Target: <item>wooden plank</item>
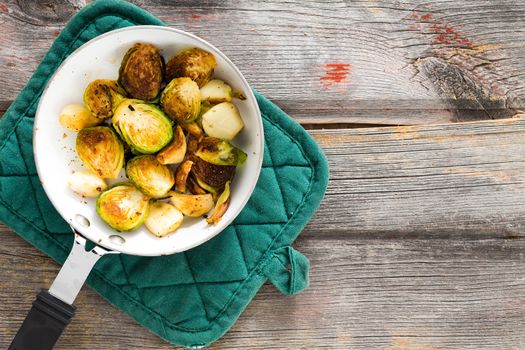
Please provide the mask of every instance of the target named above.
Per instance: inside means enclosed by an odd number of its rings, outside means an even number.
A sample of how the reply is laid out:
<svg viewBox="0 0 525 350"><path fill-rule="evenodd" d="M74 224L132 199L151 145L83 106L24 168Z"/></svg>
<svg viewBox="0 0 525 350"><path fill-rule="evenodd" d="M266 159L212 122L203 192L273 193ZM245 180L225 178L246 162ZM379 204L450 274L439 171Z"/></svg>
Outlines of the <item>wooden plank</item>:
<svg viewBox="0 0 525 350"><path fill-rule="evenodd" d="M507 237L524 236L525 229L525 119L507 119L506 120L442 125L339 130L310 130L311 134L320 143L327 155L331 171L329 184L325 199L309 226L315 234L342 237L436 236L443 237L460 235L464 237Z"/></svg>
<svg viewBox="0 0 525 350"><path fill-rule="evenodd" d="M405 350L442 349L521 349L525 344L525 263L525 239L489 239L485 240L399 239L386 240L334 239L317 239L311 232L298 240L296 246L311 259L311 286L301 294L290 297L283 296L268 284L263 287L232 329L211 349L324 349ZM59 267L6 229L1 227L0 263L3 267L0 276L0 335L0 348L7 347L39 288L50 284ZM169 345L143 329L128 317L108 304L88 288L84 288L77 302L77 315L62 337L56 349L172 349Z"/></svg>
<svg viewBox="0 0 525 350"><path fill-rule="evenodd" d="M215 44L237 64L252 86L278 103L287 112L305 124L349 123L399 125L439 123L462 120L490 119L507 117L524 108L525 86L525 52L522 39L525 28L525 2L484 0L473 3L442 0L424 4L414 0L401 2L395 0L350 2L344 1L275 1L255 2L246 1L200 2L190 0L174 3L162 0L150 1L137 0L136 3L159 17L171 26L192 32ZM8 0L0 7L0 30L4 33L0 38L0 106L13 100L30 76L58 33L72 15L89 1L56 1L37 2Z"/></svg>

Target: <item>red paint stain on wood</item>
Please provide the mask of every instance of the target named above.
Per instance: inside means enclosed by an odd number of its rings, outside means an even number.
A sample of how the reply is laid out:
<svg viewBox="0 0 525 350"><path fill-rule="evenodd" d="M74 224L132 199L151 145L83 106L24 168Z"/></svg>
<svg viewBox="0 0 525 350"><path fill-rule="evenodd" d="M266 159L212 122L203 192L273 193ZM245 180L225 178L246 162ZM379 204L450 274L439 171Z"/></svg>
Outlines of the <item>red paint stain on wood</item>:
<svg viewBox="0 0 525 350"><path fill-rule="evenodd" d="M418 29L423 32L427 32L430 31L433 35L432 44L460 47L472 48L475 44L457 29L461 26L454 26L451 24L440 19L433 19L433 14L429 13L421 14L421 15L413 13L407 17L417 22L408 25L408 29L414 30Z"/></svg>
<svg viewBox="0 0 525 350"><path fill-rule="evenodd" d="M334 91L341 92L346 91L345 87L349 82L348 78L351 73L351 64L347 63L327 63L322 67L324 74L319 78L322 86L326 89L331 89L333 86L338 88Z"/></svg>
<svg viewBox="0 0 525 350"><path fill-rule="evenodd" d="M198 20L202 19L202 16L200 15L192 14L191 17L193 20Z"/></svg>
<svg viewBox="0 0 525 350"><path fill-rule="evenodd" d="M55 31L53 31L52 35L56 37L57 36L58 36L60 32L57 30Z"/></svg>
<svg viewBox="0 0 525 350"><path fill-rule="evenodd" d="M215 15L205 15L193 14L189 17L191 20L198 21L204 21L216 19L218 17Z"/></svg>
<svg viewBox="0 0 525 350"><path fill-rule="evenodd" d="M0 3L0 10L1 12L6 13L8 12L8 8L6 4L2 3Z"/></svg>

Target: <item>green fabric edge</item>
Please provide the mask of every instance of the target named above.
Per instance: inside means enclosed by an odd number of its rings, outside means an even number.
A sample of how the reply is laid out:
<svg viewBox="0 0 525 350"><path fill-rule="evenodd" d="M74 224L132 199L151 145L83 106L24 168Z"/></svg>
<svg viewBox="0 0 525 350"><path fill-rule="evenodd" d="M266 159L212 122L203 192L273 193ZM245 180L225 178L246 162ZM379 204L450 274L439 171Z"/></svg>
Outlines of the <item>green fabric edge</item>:
<svg viewBox="0 0 525 350"><path fill-rule="evenodd" d="M104 275L96 272L90 275L88 282L104 299L127 313L134 319L167 341L189 347L198 347L210 344L226 333L266 280L266 278L260 269L256 268L250 274L223 310L206 330L189 330L175 325L165 324L160 317L139 317L148 309L130 298L119 288L106 279ZM29 82L0 121L0 137L3 141L0 147L1 151L12 130L16 128L22 117L17 117L30 109L34 101L35 93L39 95L47 83L47 81L69 51L65 44L74 41L75 37L70 33L80 33L76 28L84 28L96 18L105 15L116 15L139 24L165 25L160 20L136 6L120 0L107 0L96 2L82 9L64 29L42 61ZM275 105L263 96L254 91L262 113L266 119L289 135L288 129L296 132L293 137L312 167L312 180L302 203L268 248L266 253L257 266L264 264L269 252L292 243L314 213L323 197L328 181L328 164L320 148L304 129ZM70 246L64 247L46 233L3 205L0 208L0 215L7 219L3 221L17 232L37 229L43 236L22 237L41 251L48 250L47 254L58 262L63 262L69 253ZM199 338L201 342L195 343L195 337ZM113 301L122 297L127 300Z"/></svg>

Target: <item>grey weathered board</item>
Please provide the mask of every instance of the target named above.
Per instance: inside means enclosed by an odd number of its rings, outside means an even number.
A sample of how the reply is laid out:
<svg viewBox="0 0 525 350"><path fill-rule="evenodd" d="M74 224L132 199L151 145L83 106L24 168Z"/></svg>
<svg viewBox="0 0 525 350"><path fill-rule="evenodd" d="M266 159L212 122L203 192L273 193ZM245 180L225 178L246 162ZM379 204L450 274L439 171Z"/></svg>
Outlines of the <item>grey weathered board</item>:
<svg viewBox="0 0 525 350"><path fill-rule="evenodd" d="M334 123L387 124L391 125L436 123L459 119L488 119L508 116L514 112L506 107L525 108L525 70L525 2L518 0L495 1L384 1L210 1L142 1L133 1L155 14L170 26L190 31L210 41L226 53L239 67L253 87L268 96L301 122L316 124ZM80 0L8 1L0 9L1 34L0 39L0 99L2 104L14 99L58 33L75 11L88 2Z"/></svg>
<svg viewBox="0 0 525 350"><path fill-rule="evenodd" d="M520 118L439 125L458 121L507 118L525 110L525 5L524 1L296 1L155 1L134 1L172 26L188 30L214 43L238 65L251 83L303 124L326 152L331 168L330 182L324 202L295 245L312 261L311 286L304 293L284 298L270 285L265 285L229 333L211 348L240 349L350 349L377 350L496 349L525 350L525 120ZM68 18L87 2L82 0L0 1L0 115L14 99ZM0 348L6 348L38 289L51 283L59 267L0 223ZM56 349L168 349L173 348L112 307L87 287L77 300L78 312ZM400 126L355 129L366 125Z"/></svg>

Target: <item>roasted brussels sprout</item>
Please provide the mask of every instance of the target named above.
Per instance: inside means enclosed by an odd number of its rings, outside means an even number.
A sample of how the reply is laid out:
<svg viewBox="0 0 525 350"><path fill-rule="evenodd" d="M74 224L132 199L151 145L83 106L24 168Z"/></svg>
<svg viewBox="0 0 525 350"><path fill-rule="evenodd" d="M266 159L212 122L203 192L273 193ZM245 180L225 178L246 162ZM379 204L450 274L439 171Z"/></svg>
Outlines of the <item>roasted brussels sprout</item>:
<svg viewBox="0 0 525 350"><path fill-rule="evenodd" d="M154 100L158 95L160 91L163 78L164 64L163 59L159 51L154 45L142 43L137 43L128 50L123 59L120 68L118 81L128 94L134 98L146 101Z"/></svg>
<svg viewBox="0 0 525 350"><path fill-rule="evenodd" d="M100 126L81 129L77 135L76 144L76 150L79 157L85 166L93 173L102 178L116 179L123 166L124 158L124 149L122 144L117 135L108 127Z"/></svg>
<svg viewBox="0 0 525 350"><path fill-rule="evenodd" d="M174 174L170 168L158 162L154 155L144 155L142 156L138 156L128 161L126 165L126 173L131 182L146 195L153 197L161 197L167 194L168 192L173 186L175 182Z"/></svg>
<svg viewBox="0 0 525 350"><path fill-rule="evenodd" d="M242 165L245 161L247 157L246 153L240 149L232 145L227 141L212 137L206 137L201 139L198 148L195 153L196 156L207 162L217 165L229 165L233 166Z"/></svg>
<svg viewBox="0 0 525 350"><path fill-rule="evenodd" d="M162 202L155 202L150 204L150 209L148 217L145 221L145 225L150 232L159 237L162 237L176 230L183 222L183 214L171 204Z"/></svg>
<svg viewBox="0 0 525 350"><path fill-rule="evenodd" d="M184 77L188 77L197 83L199 87L204 86L210 79L217 64L214 55L204 50L197 48L192 48L181 51L169 60L166 66L166 79L169 83L173 78Z"/></svg>
<svg viewBox="0 0 525 350"><path fill-rule="evenodd" d="M186 153L187 147L186 138L181 127L178 124L175 130L174 135L172 141L160 152L156 156L158 161L162 164L176 164L182 162Z"/></svg>
<svg viewBox="0 0 525 350"><path fill-rule="evenodd" d="M202 125L204 130L208 136L227 140L231 140L245 127L239 111L233 103L229 102L224 102L210 108L207 112L202 115Z"/></svg>
<svg viewBox="0 0 525 350"><path fill-rule="evenodd" d="M106 222L112 228L119 231L130 231L139 227L144 221L148 215L149 209L149 198L136 188L130 183L120 183L101 193L96 202L96 210L102 220Z"/></svg>
<svg viewBox="0 0 525 350"><path fill-rule="evenodd" d="M110 80L95 80L88 85L83 96L84 103L88 109L96 118L103 119L111 117L114 111L121 101L125 99L125 91L120 87L116 81Z"/></svg>
<svg viewBox="0 0 525 350"><path fill-rule="evenodd" d="M195 176L190 176L187 180L186 186L190 193L195 194L193 195L204 194L208 193L206 191L196 183Z"/></svg>
<svg viewBox="0 0 525 350"><path fill-rule="evenodd" d="M246 98L241 92L235 91L227 84L223 81L218 79L213 79L200 88L201 94L201 101L205 101L211 103L231 102L232 98L237 98L241 100L245 100Z"/></svg>
<svg viewBox="0 0 525 350"><path fill-rule="evenodd" d="M203 215L210 211L214 207L214 203L213 198L211 194L194 195L177 193L173 191L169 193L171 203L180 211L187 216L194 217L198 217Z"/></svg>
<svg viewBox="0 0 525 350"><path fill-rule="evenodd" d="M200 106L200 91L196 83L189 78L184 77L171 80L161 94L160 102L163 109L169 117L180 123L188 123L194 120L199 116Z"/></svg>
<svg viewBox="0 0 525 350"><path fill-rule="evenodd" d="M83 197L96 197L103 191L108 187L105 181L97 176L87 171L76 171L69 177L68 182L68 187L73 191L79 195Z"/></svg>
<svg viewBox="0 0 525 350"><path fill-rule="evenodd" d="M236 167L233 165L218 165L207 162L198 157L194 157L194 163L191 170L192 174L196 177L197 185L209 192L216 192L224 187L225 183L233 178Z"/></svg>
<svg viewBox="0 0 525 350"><path fill-rule="evenodd" d="M128 99L123 101L115 111L112 120L113 125L115 129L135 153L147 154L151 154L159 151L170 142L173 136L172 123L161 110L153 105L145 103L141 101Z"/></svg>
<svg viewBox="0 0 525 350"><path fill-rule="evenodd" d="M213 210L211 214L206 220L209 224L214 225L218 223L226 211L229 206L230 200L230 182L228 181L225 185L224 191L222 193L219 197Z"/></svg>
<svg viewBox="0 0 525 350"><path fill-rule="evenodd" d="M66 128L74 131L78 131L84 128L89 127L95 126L103 122L103 120L99 119L92 115L90 111L80 104L71 104L65 106L60 113L59 117L59 121L62 126Z"/></svg>

